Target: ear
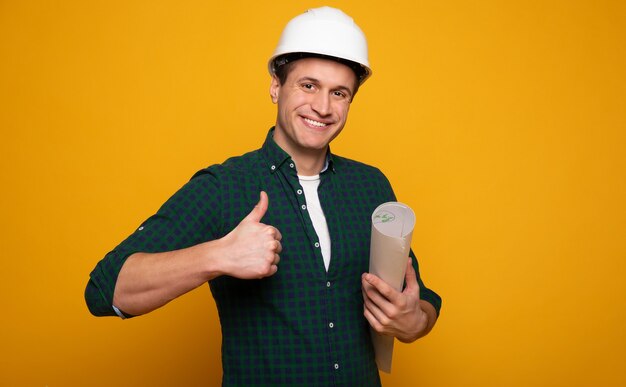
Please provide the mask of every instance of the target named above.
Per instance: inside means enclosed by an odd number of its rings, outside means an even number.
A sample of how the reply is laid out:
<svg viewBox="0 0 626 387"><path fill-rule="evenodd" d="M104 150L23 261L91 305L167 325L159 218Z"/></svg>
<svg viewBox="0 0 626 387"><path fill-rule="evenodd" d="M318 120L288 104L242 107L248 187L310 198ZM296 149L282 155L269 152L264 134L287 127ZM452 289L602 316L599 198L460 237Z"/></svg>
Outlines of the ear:
<svg viewBox="0 0 626 387"><path fill-rule="evenodd" d="M278 100L278 96L281 85L276 75L272 75L271 83L270 88L270 96L273 103L276 104Z"/></svg>

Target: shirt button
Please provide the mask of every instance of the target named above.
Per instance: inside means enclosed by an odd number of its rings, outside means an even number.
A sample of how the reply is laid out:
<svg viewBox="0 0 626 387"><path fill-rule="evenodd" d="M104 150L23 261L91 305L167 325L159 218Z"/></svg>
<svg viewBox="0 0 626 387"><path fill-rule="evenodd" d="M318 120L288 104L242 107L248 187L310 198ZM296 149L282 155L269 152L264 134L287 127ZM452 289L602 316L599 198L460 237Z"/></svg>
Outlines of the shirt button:
<svg viewBox="0 0 626 387"><path fill-rule="evenodd" d="M302 189L298 189L297 192L298 195L301 195L303 193Z"/></svg>
<svg viewBox="0 0 626 387"><path fill-rule="evenodd" d="M273 166L272 164L271 169L273 172L276 168L276 166L274 165Z"/></svg>
<svg viewBox="0 0 626 387"><path fill-rule="evenodd" d="M334 323L332 322L329 323L329 328L333 328L334 327Z"/></svg>
<svg viewBox="0 0 626 387"><path fill-rule="evenodd" d="M338 370L339 369L339 365L340 364L336 363L334 365L335 370Z"/></svg>
<svg viewBox="0 0 626 387"><path fill-rule="evenodd" d="M290 163L290 167L293 168L294 168L294 163Z"/></svg>
<svg viewBox="0 0 626 387"><path fill-rule="evenodd" d="M302 210L306 210L306 205L303 205L301 206Z"/></svg>
<svg viewBox="0 0 626 387"><path fill-rule="evenodd" d="M314 244L316 248L319 248L320 246L319 242L317 242Z"/></svg>
<svg viewBox="0 0 626 387"><path fill-rule="evenodd" d="M329 287L331 286L331 282L330 281L326 283L326 286Z"/></svg>
<svg viewBox="0 0 626 387"><path fill-rule="evenodd" d="M137 229L140 231L141 231L145 228L142 226Z"/></svg>

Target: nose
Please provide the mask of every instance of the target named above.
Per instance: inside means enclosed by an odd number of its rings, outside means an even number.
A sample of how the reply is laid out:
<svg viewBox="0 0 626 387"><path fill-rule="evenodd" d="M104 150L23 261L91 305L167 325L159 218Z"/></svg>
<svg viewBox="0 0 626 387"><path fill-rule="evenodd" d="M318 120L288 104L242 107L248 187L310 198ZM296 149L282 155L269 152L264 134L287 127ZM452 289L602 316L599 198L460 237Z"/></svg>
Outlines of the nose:
<svg viewBox="0 0 626 387"><path fill-rule="evenodd" d="M331 114L331 101L330 97L327 93L321 92L315 94L311 103L311 106L314 111L321 116L326 116Z"/></svg>

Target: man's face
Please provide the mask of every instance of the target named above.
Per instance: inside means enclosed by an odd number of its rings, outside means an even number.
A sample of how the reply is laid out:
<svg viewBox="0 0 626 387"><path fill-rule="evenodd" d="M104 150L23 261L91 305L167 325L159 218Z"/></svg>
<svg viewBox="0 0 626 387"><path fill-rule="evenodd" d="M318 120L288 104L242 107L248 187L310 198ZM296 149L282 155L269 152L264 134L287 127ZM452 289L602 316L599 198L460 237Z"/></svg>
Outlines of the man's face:
<svg viewBox="0 0 626 387"><path fill-rule="evenodd" d="M326 151L328 145L341 131L345 125L356 82L356 76L350 68L335 61L316 58L305 58L295 61L283 85L273 76L270 91L273 102L278 104L278 113L274 138L277 144L294 158L303 155L321 154Z"/></svg>

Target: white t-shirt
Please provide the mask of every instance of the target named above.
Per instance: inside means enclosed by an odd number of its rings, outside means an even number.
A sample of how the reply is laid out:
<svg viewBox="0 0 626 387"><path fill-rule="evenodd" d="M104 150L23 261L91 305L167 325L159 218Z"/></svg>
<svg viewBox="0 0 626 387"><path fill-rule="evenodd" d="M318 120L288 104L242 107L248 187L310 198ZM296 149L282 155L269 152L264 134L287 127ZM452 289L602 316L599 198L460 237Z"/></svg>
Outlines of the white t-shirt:
<svg viewBox="0 0 626 387"><path fill-rule="evenodd" d="M304 191L307 208L315 230L318 237L326 271L328 271L331 255L331 243L327 223L319 199L317 189L320 183L320 175L310 176L299 176L299 181Z"/></svg>

